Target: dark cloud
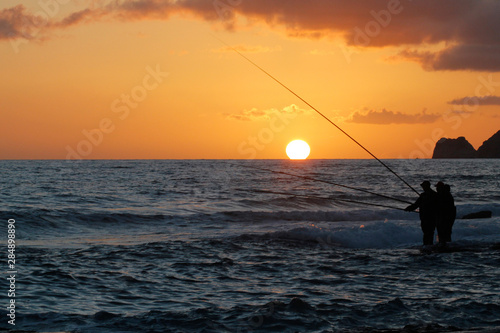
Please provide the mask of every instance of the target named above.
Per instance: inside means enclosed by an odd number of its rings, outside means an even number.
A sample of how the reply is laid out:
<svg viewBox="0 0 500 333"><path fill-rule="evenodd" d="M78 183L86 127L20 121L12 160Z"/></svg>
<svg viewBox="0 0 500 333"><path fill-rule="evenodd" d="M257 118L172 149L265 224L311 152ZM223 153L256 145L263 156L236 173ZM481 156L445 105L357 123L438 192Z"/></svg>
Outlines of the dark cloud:
<svg viewBox="0 0 500 333"><path fill-rule="evenodd" d="M415 61L421 64L423 68L430 71L443 70L462 70L485 71L491 71L493 72L500 71L500 45L457 45L445 49L439 52L424 52L416 50L406 50L399 53L398 57L403 59Z"/></svg>
<svg viewBox="0 0 500 333"><path fill-rule="evenodd" d="M40 11L35 14L30 13L24 5L18 5L18 6L6 9L0 11L0 40L15 39L22 38L31 40L34 39L44 39L47 31L56 28L63 28L79 24L85 21L93 21L107 13L103 11L87 9L73 13L69 15L60 21L52 21L47 13Z"/></svg>
<svg viewBox="0 0 500 333"><path fill-rule="evenodd" d="M103 12L99 10L91 9L86 9L81 11L73 13L68 16L58 23L54 24L55 25L61 27L66 27L79 24L86 21L87 20L94 20L98 17L102 16Z"/></svg>
<svg viewBox="0 0 500 333"><path fill-rule="evenodd" d="M42 28L48 24L48 21L41 17L30 14L23 5L18 5L18 6L6 9L0 10L0 40L15 39L19 38L32 39L37 35Z"/></svg>
<svg viewBox="0 0 500 333"><path fill-rule="evenodd" d="M453 101L448 102L448 104L457 105L500 105L500 96L497 96L489 95L487 96L477 96L467 97L451 100Z"/></svg>
<svg viewBox="0 0 500 333"><path fill-rule="evenodd" d="M389 111L385 109L381 111L370 110L366 113L358 112L354 112L348 122L364 124L420 124L433 123L442 116L435 114L427 114L425 110L422 113L418 114L411 115L398 112Z"/></svg>
<svg viewBox="0 0 500 333"><path fill-rule="evenodd" d="M484 44L499 43L500 39L497 33L500 27L500 22L497 18L497 14L500 10L500 2L488 0L422 0L418 1L400 0L359 0L355 1L335 0L292 1L288 0L259 0L223 1L189 0L168 1L152 0L120 1L107 6L107 10L123 18L168 18L171 13L189 13L210 21L225 21L234 25L238 16L246 17L253 21L260 20L271 26L284 28L290 35L317 38L323 35L337 33L344 35L349 44L365 46L381 46L428 43L437 43L443 41L454 41L466 43L479 43ZM362 34L369 38L370 42L361 42L363 38L356 38Z"/></svg>
<svg viewBox="0 0 500 333"><path fill-rule="evenodd" d="M187 0L116 0L105 5L98 9L89 9L72 14L58 22L53 22L50 26L59 28L99 19L106 16L125 21L147 19L169 19L173 14L194 16L207 21L221 23L228 29L238 29L241 22L240 18L246 18L248 22L263 22L273 28L284 31L291 37L312 39L336 35L343 36L348 44L353 46L370 47L413 45L431 45L441 43L452 45L439 52L406 51L400 54L400 58L418 61L428 70L463 70L500 71L500 33L500 1L486 0L359 0L355 1L333 0L294 1L288 0L233 0L229 1ZM19 38L26 37L21 28L23 20L34 19L22 6L18 6L0 12L0 39Z"/></svg>

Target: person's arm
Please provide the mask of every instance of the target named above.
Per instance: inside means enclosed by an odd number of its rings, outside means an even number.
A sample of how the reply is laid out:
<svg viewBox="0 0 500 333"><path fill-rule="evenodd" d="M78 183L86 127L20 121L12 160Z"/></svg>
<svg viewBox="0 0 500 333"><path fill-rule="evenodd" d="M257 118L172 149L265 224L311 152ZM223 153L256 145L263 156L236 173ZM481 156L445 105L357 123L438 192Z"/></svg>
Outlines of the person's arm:
<svg viewBox="0 0 500 333"><path fill-rule="evenodd" d="M406 210L404 211L413 211L419 207L420 206L421 198L422 197L419 197L414 204L410 205L404 209Z"/></svg>

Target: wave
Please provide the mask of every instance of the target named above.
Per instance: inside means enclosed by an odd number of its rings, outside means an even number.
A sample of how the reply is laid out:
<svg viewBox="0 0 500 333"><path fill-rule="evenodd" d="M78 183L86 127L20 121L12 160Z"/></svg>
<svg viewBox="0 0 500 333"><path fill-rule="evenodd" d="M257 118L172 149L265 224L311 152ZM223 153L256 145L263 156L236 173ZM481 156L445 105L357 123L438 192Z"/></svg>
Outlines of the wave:
<svg viewBox="0 0 500 333"><path fill-rule="evenodd" d="M42 235L50 235L56 237L71 234L80 234L100 232L101 234L105 234L112 230L123 230L145 226L149 226L159 223L164 223L173 217L161 214L146 214L103 212L89 212L70 210L28 209L14 211L1 211L2 216L16 221L16 233L23 239L35 239ZM2 230L0 234L6 231Z"/></svg>
<svg viewBox="0 0 500 333"><path fill-rule="evenodd" d="M373 222L344 223L324 223L320 225L312 225L258 234L247 234L240 237L255 240L271 240L291 242L305 242L318 244L325 247L364 248L386 249L397 248L404 248L420 246L422 242L422 233L418 221L391 221ZM500 219L486 221L474 220L457 220L454 225L452 238L451 249L457 251L464 250L488 248L497 243L500 238Z"/></svg>
<svg viewBox="0 0 500 333"><path fill-rule="evenodd" d="M32 240L45 236L65 237L69 235L96 234L104 235L162 233L171 235L172 228L190 228L192 234L201 237L227 237L246 234L261 234L263 230L276 233L277 237L308 241L316 241L348 247L374 247L399 246L410 243L420 243L421 237L418 214L391 209L380 208L370 209L349 209L343 208L295 210L289 209L272 210L255 207L243 210L190 211L185 210L180 213L166 211L133 211L101 210L103 211L66 209L54 210L42 208L25 209L16 211L1 211L3 217L16 219L19 234L23 239ZM481 220L457 220L454 229L455 234L461 238L479 237L480 234L489 239L493 235L499 235L498 226L500 211L500 204L469 204L458 206L458 217L472 212L490 209L493 213L493 218ZM310 227L311 224L320 225L322 228ZM206 233L209 228L217 231ZM298 229L289 230L288 225ZM1 230L0 236L7 231Z"/></svg>
<svg viewBox="0 0 500 333"><path fill-rule="evenodd" d="M418 213L386 208L358 208L346 206L342 207L331 207L328 209L314 209L313 211L309 205L307 209L298 210L298 209L293 210L289 209L285 210L283 208L274 210L262 209L254 204L254 208L249 210L234 210L218 213L229 221L250 222L289 221L309 221L313 222L322 221L338 222L347 221L374 221L397 220L419 220ZM500 204L484 203L486 204L470 204L457 206L457 214L458 218L470 213L487 210L492 212L494 216L500 216Z"/></svg>

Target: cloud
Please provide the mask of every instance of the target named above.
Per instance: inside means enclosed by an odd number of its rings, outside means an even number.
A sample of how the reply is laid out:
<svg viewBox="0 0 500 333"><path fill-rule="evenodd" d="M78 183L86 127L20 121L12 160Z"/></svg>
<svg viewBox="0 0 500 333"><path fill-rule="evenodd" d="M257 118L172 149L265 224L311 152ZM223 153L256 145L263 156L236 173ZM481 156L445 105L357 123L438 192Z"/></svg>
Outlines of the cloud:
<svg viewBox="0 0 500 333"><path fill-rule="evenodd" d="M52 25L54 26L61 27L67 27L79 24L83 22L95 20L98 17L105 15L103 11L96 9L85 9L80 11L73 13L69 15L59 22Z"/></svg>
<svg viewBox="0 0 500 333"><path fill-rule="evenodd" d="M237 114L226 114L226 119L236 120L241 121L252 121L265 120L269 120L270 116L268 112L263 110L258 110L257 108L253 108L249 110L245 110Z"/></svg>
<svg viewBox="0 0 500 333"><path fill-rule="evenodd" d="M488 96L483 96L479 97L477 96L467 97L456 99L453 100L448 102L448 104L457 105L500 105L500 96L486 95Z"/></svg>
<svg viewBox="0 0 500 333"><path fill-rule="evenodd" d="M104 16L107 12L97 9L93 10L89 9L85 9L81 11L75 12L67 16L60 21L51 20L47 13L40 11L35 14L30 13L25 6L19 5L11 8L0 10L0 40L13 40L21 38L32 40L36 39L41 40L46 38L46 33L51 30L57 28L64 28L80 24L83 22L93 21L100 17Z"/></svg>
<svg viewBox="0 0 500 333"><path fill-rule="evenodd" d="M19 5L11 8L0 10L0 40L15 39L19 38L32 39L36 36L35 32L41 30L39 29L48 23L42 18L28 13L26 8L22 5Z"/></svg>
<svg viewBox="0 0 500 333"><path fill-rule="evenodd" d="M425 109L419 114L413 114L413 115L390 111L384 109L381 111L377 111L371 110L366 113L362 113L358 111L354 112L350 117L351 118L347 121L352 123L367 124L422 124L433 123L442 116L435 114L427 114Z"/></svg>
<svg viewBox="0 0 500 333"><path fill-rule="evenodd" d="M226 119L241 121L266 121L270 119L277 114L283 115L292 118L296 117L298 115L309 114L309 111L300 108L294 104L289 105L280 110L274 108L265 110L260 110L256 108L253 108L249 110L245 110L239 113L233 114L225 114Z"/></svg>
<svg viewBox="0 0 500 333"><path fill-rule="evenodd" d="M475 111L459 110L451 110L448 112L456 115L465 116L475 113L473 112Z"/></svg>
<svg viewBox="0 0 500 333"><path fill-rule="evenodd" d="M423 68L429 71L450 70L494 71L500 71L500 45L459 45L446 48L438 52L433 52L413 50L405 50L399 53L398 56L394 57L417 62L421 64Z"/></svg>
<svg viewBox="0 0 500 333"><path fill-rule="evenodd" d="M358 45L359 30L371 38L369 46L382 46L441 42L446 41L480 42L481 44L498 43L500 38L497 33L500 23L497 17L500 7L499 1L483 0L422 0L418 1L388 0L359 0L355 1L335 0L292 1L288 0L262 0L240 1L231 6L231 1L181 0L172 1L148 0L131 0L113 3L105 7L109 12L125 19L159 18L166 19L173 13L191 14L209 21L224 21L236 25L238 16L254 21L262 21L272 27L283 27L289 35L316 38L329 34L343 34L350 45Z"/></svg>
<svg viewBox="0 0 500 333"><path fill-rule="evenodd" d="M445 44L449 46L439 52L405 51L399 55L400 59L417 61L428 70L459 70L500 71L500 49L500 21L497 16L500 11L500 1L488 0L359 0L355 1L335 0L317 0L305 1L271 0L218 1L198 0L116 0L99 7L88 8L82 11L70 14L59 22L50 22L49 28L63 28L108 17L121 21L128 21L152 19L159 20L167 20L173 15L188 16L215 23L221 24L229 30L239 29L245 20L249 24L260 21L273 29L282 31L295 38L317 39L326 36L342 36L348 45L359 47L414 46ZM0 11L0 39L28 38L32 35L23 31L22 24L34 19L33 15L27 13L25 7L21 5Z"/></svg>

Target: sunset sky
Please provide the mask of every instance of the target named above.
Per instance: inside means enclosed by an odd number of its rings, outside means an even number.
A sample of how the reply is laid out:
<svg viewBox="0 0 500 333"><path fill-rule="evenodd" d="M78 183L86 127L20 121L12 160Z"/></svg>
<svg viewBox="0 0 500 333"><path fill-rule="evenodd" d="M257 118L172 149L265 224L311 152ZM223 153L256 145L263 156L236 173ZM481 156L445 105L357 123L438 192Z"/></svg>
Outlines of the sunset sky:
<svg viewBox="0 0 500 333"><path fill-rule="evenodd" d="M500 128L500 1L488 0L369 0L351 1L329 0L302 1L280 0L120 0L7 0L0 3L0 113L0 159L131 158L180 159L189 158L286 158L285 147L291 140L302 139L311 145L310 158L371 158L366 153L309 107L232 50L236 49L277 78L365 146L380 158L429 158L437 139L465 136L476 149Z"/></svg>

